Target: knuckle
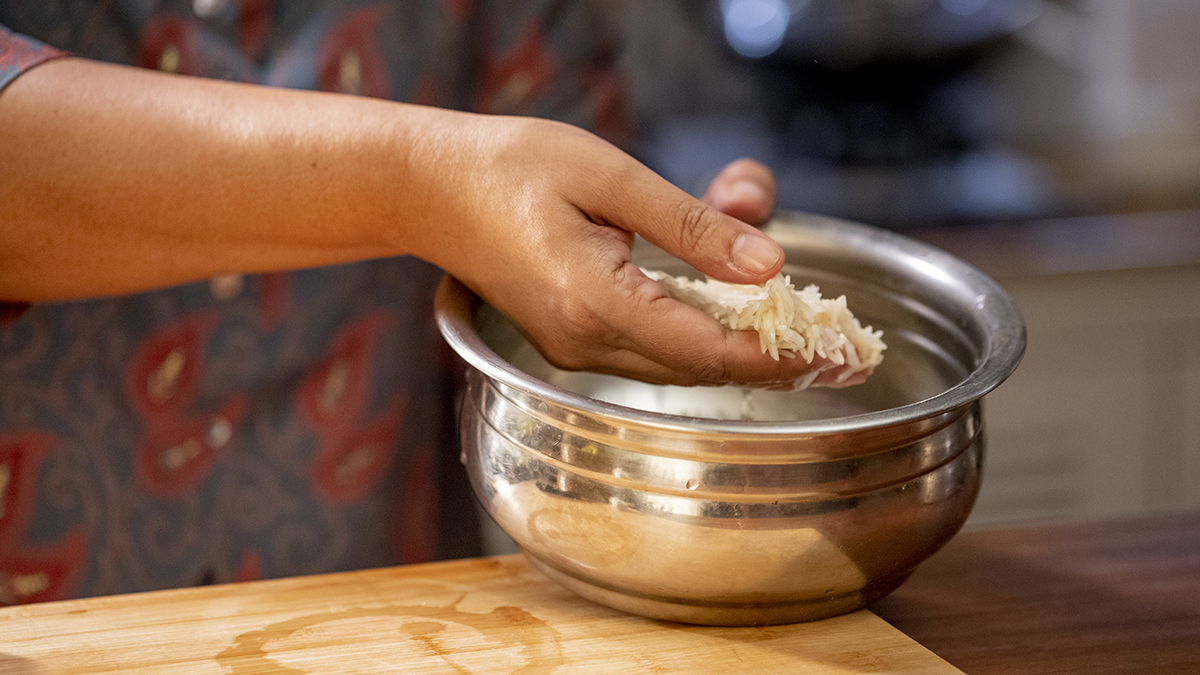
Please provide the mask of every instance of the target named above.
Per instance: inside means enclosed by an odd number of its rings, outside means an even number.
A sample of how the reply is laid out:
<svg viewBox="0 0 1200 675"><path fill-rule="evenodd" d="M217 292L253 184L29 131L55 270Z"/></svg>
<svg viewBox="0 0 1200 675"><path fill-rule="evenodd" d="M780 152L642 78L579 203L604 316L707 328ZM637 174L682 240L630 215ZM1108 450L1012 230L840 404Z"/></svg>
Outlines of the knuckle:
<svg viewBox="0 0 1200 675"><path fill-rule="evenodd" d="M712 232L717 223L713 217L710 207L699 201L689 199L680 201L674 210L674 219L678 226L677 234L679 247L684 251L697 251L702 248L704 242Z"/></svg>
<svg viewBox="0 0 1200 675"><path fill-rule="evenodd" d="M589 347L598 343L605 330L604 324L586 303L573 299L560 302L553 312L553 322L556 327L545 339L538 342L543 354L550 363L560 369L574 371L587 369L595 365Z"/></svg>
<svg viewBox="0 0 1200 675"><path fill-rule="evenodd" d="M727 385L735 381L736 369L729 356L729 345L727 337L724 342L713 345L706 343L691 342L683 352L676 352L676 375L688 385L711 386Z"/></svg>
<svg viewBox="0 0 1200 675"><path fill-rule="evenodd" d="M720 354L708 356L694 366L694 374L697 384L706 385L719 385L726 384L732 381L732 374L725 359Z"/></svg>

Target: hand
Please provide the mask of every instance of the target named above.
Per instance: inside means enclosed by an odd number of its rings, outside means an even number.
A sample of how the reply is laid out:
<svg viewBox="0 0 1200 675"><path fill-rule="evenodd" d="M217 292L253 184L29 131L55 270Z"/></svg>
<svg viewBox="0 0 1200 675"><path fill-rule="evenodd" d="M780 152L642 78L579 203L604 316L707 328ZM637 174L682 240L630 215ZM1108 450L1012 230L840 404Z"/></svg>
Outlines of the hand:
<svg viewBox="0 0 1200 675"><path fill-rule="evenodd" d="M493 144L480 171L455 193L476 196L456 216L459 225L426 254L514 320L550 362L564 369L608 372L651 382L680 384L777 383L792 381L823 364L788 358L777 362L760 351L757 333L728 330L706 314L673 300L630 261L635 233L712 277L734 283L762 283L778 273L785 261L782 249L754 227L723 212L760 222L771 213L775 185L768 169L748 160L732 163L715 180L704 201L694 199L602 140L572 127L541 121L497 118L467 145L477 151L481 143Z"/></svg>

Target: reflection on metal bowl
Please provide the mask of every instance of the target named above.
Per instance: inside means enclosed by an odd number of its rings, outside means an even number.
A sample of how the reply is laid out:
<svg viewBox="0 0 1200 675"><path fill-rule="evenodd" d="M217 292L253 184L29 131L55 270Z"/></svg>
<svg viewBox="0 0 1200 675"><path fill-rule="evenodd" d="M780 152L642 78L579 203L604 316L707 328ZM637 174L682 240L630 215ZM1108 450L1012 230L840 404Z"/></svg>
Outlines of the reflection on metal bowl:
<svg viewBox="0 0 1200 675"><path fill-rule="evenodd" d="M981 399L1015 370L1025 346L1024 321L1013 301L983 273L940 251L885 230L811 215L782 213L766 229L788 251L787 273L803 283L818 283L827 297L846 294L857 317L883 331L888 347L884 362L866 384L844 389L753 393L748 400L740 388L666 388L609 376L559 371L544 361L509 322L450 277L439 288L436 312L443 335L470 366L461 419L464 461L480 502L540 570L563 586L602 604L646 616L700 624L759 625L819 619L857 609L897 587L914 567L946 542L963 525L979 489L984 446ZM638 264L683 275L688 269L655 249L638 251Z"/></svg>

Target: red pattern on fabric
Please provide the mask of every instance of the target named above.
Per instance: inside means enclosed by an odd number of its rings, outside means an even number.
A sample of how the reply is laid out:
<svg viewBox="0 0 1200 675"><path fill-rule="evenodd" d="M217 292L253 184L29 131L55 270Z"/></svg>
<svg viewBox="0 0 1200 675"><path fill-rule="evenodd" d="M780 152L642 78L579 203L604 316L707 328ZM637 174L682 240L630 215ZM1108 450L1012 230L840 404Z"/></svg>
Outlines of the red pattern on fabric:
<svg viewBox="0 0 1200 675"><path fill-rule="evenodd" d="M326 354L304 379L297 391L296 406L305 422L320 435L344 432L348 426L361 419L366 402L370 393L372 353L376 339L390 319L386 312L375 312L343 328L331 342Z"/></svg>
<svg viewBox="0 0 1200 675"><path fill-rule="evenodd" d="M17 435L0 435L0 551L0 605L16 602L37 602L69 598L75 593L86 556L87 544L81 528L72 528L58 543L23 546L20 542L32 516L37 496L37 480L44 457L52 451L57 441L56 437L40 432L29 432ZM22 579L34 580L34 585L23 588L18 587Z"/></svg>
<svg viewBox="0 0 1200 675"><path fill-rule="evenodd" d="M386 467L390 465L397 451L396 435L405 417L408 401L400 400L371 422L363 426L322 437L322 444L313 461L311 479L314 492L323 498L336 503L349 503L361 497L383 474Z"/></svg>
<svg viewBox="0 0 1200 675"><path fill-rule="evenodd" d="M371 392L373 353L379 336L394 319L390 312L380 311L368 315L347 326L334 337L326 354L300 385L297 391L295 405L302 418L317 436L319 444L311 469L311 482L315 493L324 499L337 503L347 503L359 498L381 477L397 451L396 436L405 418L408 400L393 393L391 402L383 412L368 421L366 407Z"/></svg>
<svg viewBox="0 0 1200 675"><path fill-rule="evenodd" d="M122 377L103 391L103 411L118 410L121 418L110 428L142 428L142 437L105 436L106 444L115 441L113 448L88 445L87 452L132 451L135 476L118 475L119 487L92 480L88 499L133 497L151 503L143 491L162 497L189 493L201 505L199 485L208 476L210 486L216 470L234 463L221 452L267 453L268 447L255 436L272 431L276 411L286 419L314 425L315 435L303 428L275 442L294 442L317 450L307 468L296 454L287 454L287 491L278 496L292 508L321 509L329 500L353 500L371 488L366 504L373 514L379 500L391 500L384 508L397 508L393 547L402 562L416 562L435 558L438 518L437 441L416 441L417 447L395 447L399 437L425 436L410 402L399 390L409 385L404 373L397 374L388 359L372 360L370 353L346 371L348 388L336 409L346 416L326 415L324 410L296 411L298 391L289 391L298 361L324 367L322 386L327 384L332 360L321 361L321 351L333 345L321 342L322 319L344 320L341 302L358 300L344 289L330 288L319 296L321 304L293 314L293 274L274 274L258 277L257 329L285 346L286 357L268 363L263 378L277 383L250 407L241 393L225 401L205 399L203 368L239 362L238 345L217 344L210 339L216 327L194 317L154 333L149 341L141 342ZM314 80L326 89L341 90L345 73L355 74L360 93L444 104L464 87L473 87L479 108L520 112L534 111L550 116L566 103L575 114L578 88L595 89L593 112L600 125L613 118L608 113L618 89L586 72L563 71L563 63L577 63L579 47L592 44L588 37L560 35L556 25L554 43L545 42L551 25L527 19L531 12L544 14L557 4L508 5L490 20L507 41L488 43L484 83L473 77L477 71L451 63L469 55L452 52L477 26L470 20L481 4L472 0L443 0L420 4L420 11L449 21L421 23L434 31L415 42L383 40L391 10L386 3L372 1L354 14L337 16L337 24L325 34L318 60L298 59L286 69L274 72L275 58L300 50L309 57L311 44L290 38L310 36L326 22L328 9L361 3L299 3L278 35L271 32L271 7L283 6L263 0L239 0L233 42L224 27L193 19L185 2L174 15L127 12L116 3L89 3L89 12L72 11L65 3L48 3L22 27L29 33L62 36L112 36L112 45L107 39L59 45L81 50L83 56L118 59L129 52L141 66L219 77L247 71L281 75L281 84L306 85ZM48 585L30 600L67 598L74 583L96 583L95 567L145 554L124 548L123 538L103 530L121 525L102 524L98 534L74 525L84 523L84 517L72 512L73 522L54 523L42 532L13 530L0 540L0 582L5 571L47 575ZM260 577L264 563L272 576L291 569L269 555L267 543L207 540L191 554L210 556L227 575L234 564L239 578ZM17 495L18 501L5 504L8 517L32 509L37 483L22 487L37 472L35 465L48 466L52 455L26 454L40 459L26 461L19 478L14 471L5 498ZM17 36L0 42L0 65L28 66L62 53ZM152 375L175 349L180 349L179 371L152 396L148 387ZM57 427L71 453L82 454L75 429L93 410L80 410ZM429 367L462 368L459 358L441 342L438 348L409 358L427 358ZM155 584L192 582L140 558ZM0 304L0 327L22 316L25 306ZM74 352L48 357L44 373L58 376L67 361ZM162 452L191 439L195 455L186 448L164 467ZM386 69L403 62L424 65L424 72L389 74ZM97 312L76 333L80 335L97 327L97 320L108 321L109 313ZM308 472L314 487L303 489L290 480L296 471ZM418 321L399 327L404 334L417 337L428 326ZM73 350L71 327L54 334L55 341ZM212 420L223 413L230 425L214 437ZM381 439L386 440L384 453L355 453ZM44 543L35 548L9 546L20 537L31 538ZM24 518L32 529L46 524L40 510ZM182 297L169 290L154 297L166 306ZM216 449L218 437L244 444L244 448ZM230 426L256 424L255 435L230 430ZM381 338L372 334L359 348L368 353ZM20 417L11 415L0 421L17 425L4 430L23 429ZM121 580L122 590L136 590L140 580ZM387 473L401 449L406 463ZM396 426L412 424L417 434L399 434ZM395 475L401 484L381 486L380 479ZM590 28L579 21L566 29L585 32ZM352 383L364 367L371 380ZM222 314L230 323L241 320L240 306L237 315ZM353 514L358 506L328 510ZM107 352L91 351L88 358L107 357ZM243 64L236 51L258 63ZM138 532L128 538L136 549ZM412 92L398 90L416 82ZM119 45L120 38L130 39L131 44ZM252 418L252 412L271 419ZM342 352L354 351L343 343Z"/></svg>
<svg viewBox="0 0 1200 675"><path fill-rule="evenodd" d="M138 346L126 372L125 381L126 394L147 427L154 428L173 424L193 397L203 364L204 344L217 324L217 315L213 311L191 315L161 328Z"/></svg>
<svg viewBox="0 0 1200 675"><path fill-rule="evenodd" d="M375 41L375 28L385 13L385 5L372 5L357 10L330 28L317 51L317 82L320 90L334 92L343 92L343 58L352 53L357 55L359 91L347 92L379 98L389 98L391 91L391 78L381 51Z"/></svg>
<svg viewBox="0 0 1200 675"><path fill-rule="evenodd" d="M229 447L228 438L234 434L242 419L246 406L246 394L237 394L215 414L178 423L164 424L151 428L142 443L135 452L135 474L139 485L151 494L164 499L176 498L190 494L211 470L218 457ZM221 429L217 433L213 431L215 427Z"/></svg>
<svg viewBox="0 0 1200 675"><path fill-rule="evenodd" d="M404 499L398 501L396 527L397 556L401 564L424 562L436 558L435 546L438 528L438 489L435 481L434 452L428 448L421 448L414 454L402 491Z"/></svg>
<svg viewBox="0 0 1200 675"><path fill-rule="evenodd" d="M253 60L258 59L262 50L269 27L269 8L267 0L241 0L239 8L239 25L238 40L239 48L244 55Z"/></svg>
<svg viewBox="0 0 1200 675"><path fill-rule="evenodd" d="M30 307L30 303L18 303L0 302L0 329L1 329L20 318Z"/></svg>
<svg viewBox="0 0 1200 675"><path fill-rule="evenodd" d="M272 273L259 276L258 315L258 326L264 332L269 332L277 328L285 318L291 295L291 276L284 273Z"/></svg>
<svg viewBox="0 0 1200 675"><path fill-rule="evenodd" d="M16 435L0 435L0 509L0 550L11 550L24 533L34 508L38 475L42 461L58 442L54 436L41 432L28 432Z"/></svg>
<svg viewBox="0 0 1200 675"><path fill-rule="evenodd" d="M200 70L200 61L197 46L197 34L196 29L180 17L164 15L153 18L147 22L141 36L136 64L144 68L159 69L165 52L170 45L177 49L179 60L172 71L182 74L198 76L202 74Z"/></svg>
<svg viewBox="0 0 1200 675"><path fill-rule="evenodd" d="M585 74L588 84L590 108L592 113L591 126L597 134L621 147L630 148L633 144L632 126L627 113L626 83L620 74L604 69L595 69Z"/></svg>
<svg viewBox="0 0 1200 675"><path fill-rule="evenodd" d="M19 603L33 603L68 599L76 595L88 551L87 541L81 528L72 528L59 543L31 546L16 550L5 548L0 551L0 591L12 594L15 581L24 578L32 578L37 583L30 591L11 598ZM9 604L9 598L0 597L0 605Z"/></svg>
<svg viewBox="0 0 1200 675"><path fill-rule="evenodd" d="M516 45L506 53L488 61L481 78L476 108L480 112L500 114L517 114L540 96L549 84L556 67L554 60L544 44L544 28L540 18L535 18L528 23Z"/></svg>
<svg viewBox="0 0 1200 675"><path fill-rule="evenodd" d="M428 75L422 75L419 79L413 91L410 102L419 105L433 106L437 105L439 97L437 83L434 78Z"/></svg>
<svg viewBox="0 0 1200 675"><path fill-rule="evenodd" d="M160 498L177 498L187 494L207 476L235 433L246 409L246 393L239 392L223 402L215 412L197 414L192 408L204 362L205 346L218 322L215 311L187 316L158 330L137 347L125 375L125 392L144 428L144 434L134 453L135 478L142 489Z"/></svg>
<svg viewBox="0 0 1200 675"><path fill-rule="evenodd" d="M468 19L474 9L474 0L441 0L441 5L455 18L459 20L463 20Z"/></svg>
<svg viewBox="0 0 1200 675"><path fill-rule="evenodd" d="M262 567L261 558L258 552L253 550L249 550L244 552L238 569L235 574L234 581L239 582L254 581L262 578Z"/></svg>

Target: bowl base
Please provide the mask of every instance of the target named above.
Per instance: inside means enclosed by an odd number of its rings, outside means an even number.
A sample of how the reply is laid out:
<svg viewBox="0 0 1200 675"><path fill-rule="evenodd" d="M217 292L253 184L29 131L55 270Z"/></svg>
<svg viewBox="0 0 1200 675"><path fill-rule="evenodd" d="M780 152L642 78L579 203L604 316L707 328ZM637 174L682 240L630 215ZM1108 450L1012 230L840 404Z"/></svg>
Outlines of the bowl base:
<svg viewBox="0 0 1200 675"><path fill-rule="evenodd" d="M543 574L565 588L593 602L636 615L682 623L717 626L765 626L815 621L856 611L893 591L907 578L907 574L883 580L857 591L829 597L800 599L793 602L755 603L738 604L725 602L709 602L629 593L602 586L564 571L536 556L526 549L521 549L527 560Z"/></svg>

